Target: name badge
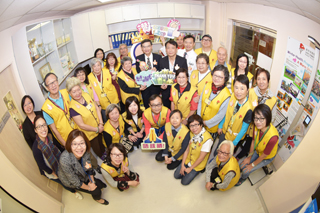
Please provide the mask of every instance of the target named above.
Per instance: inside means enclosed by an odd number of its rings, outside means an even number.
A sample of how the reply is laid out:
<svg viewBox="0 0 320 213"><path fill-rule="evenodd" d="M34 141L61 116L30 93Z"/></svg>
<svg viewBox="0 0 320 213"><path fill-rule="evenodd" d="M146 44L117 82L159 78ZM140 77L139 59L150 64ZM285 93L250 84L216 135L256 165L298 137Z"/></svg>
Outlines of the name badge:
<svg viewBox="0 0 320 213"><path fill-rule="evenodd" d="M206 99L205 102L207 105L210 105L211 101L208 99Z"/></svg>
<svg viewBox="0 0 320 213"><path fill-rule="evenodd" d="M172 154L173 151L174 150L170 148L169 150Z"/></svg>
<svg viewBox="0 0 320 213"><path fill-rule="evenodd" d="M232 132L231 128L228 128L228 131L231 135L232 133Z"/></svg>
<svg viewBox="0 0 320 213"><path fill-rule="evenodd" d="M216 177L215 180L216 183L221 183L221 181L220 177Z"/></svg>
<svg viewBox="0 0 320 213"><path fill-rule="evenodd" d="M73 120L69 120L69 123L72 129L74 129L74 127L75 125Z"/></svg>
<svg viewBox="0 0 320 213"><path fill-rule="evenodd" d="M85 107L89 110L92 108L92 104L89 104Z"/></svg>
<svg viewBox="0 0 320 213"><path fill-rule="evenodd" d="M101 97L106 97L107 96L106 93L101 93Z"/></svg>

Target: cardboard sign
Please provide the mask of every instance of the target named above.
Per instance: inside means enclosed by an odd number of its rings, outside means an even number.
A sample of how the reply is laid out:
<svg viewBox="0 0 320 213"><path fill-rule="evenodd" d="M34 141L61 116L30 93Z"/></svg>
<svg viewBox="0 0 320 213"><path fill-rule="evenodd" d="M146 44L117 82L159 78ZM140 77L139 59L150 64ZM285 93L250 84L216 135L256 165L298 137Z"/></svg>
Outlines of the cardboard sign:
<svg viewBox="0 0 320 213"><path fill-rule="evenodd" d="M159 138L157 136L154 128L150 128L150 131L147 139L142 142L144 143L141 143L141 149L144 150L160 150L165 149L165 142L164 142Z"/></svg>
<svg viewBox="0 0 320 213"><path fill-rule="evenodd" d="M175 37L177 37L181 34L179 33L177 28L173 28L159 25L152 25L152 34L156 36L162 36L173 39Z"/></svg>
<svg viewBox="0 0 320 213"><path fill-rule="evenodd" d="M136 75L135 74L135 79L138 85L144 85L148 87L153 84L152 79L152 71L150 70L146 71L142 71Z"/></svg>
<svg viewBox="0 0 320 213"><path fill-rule="evenodd" d="M159 85L166 84L170 85L174 84L175 77L176 77L174 72L167 70L163 70L159 72L159 71L153 73L152 76L152 81L154 85Z"/></svg>

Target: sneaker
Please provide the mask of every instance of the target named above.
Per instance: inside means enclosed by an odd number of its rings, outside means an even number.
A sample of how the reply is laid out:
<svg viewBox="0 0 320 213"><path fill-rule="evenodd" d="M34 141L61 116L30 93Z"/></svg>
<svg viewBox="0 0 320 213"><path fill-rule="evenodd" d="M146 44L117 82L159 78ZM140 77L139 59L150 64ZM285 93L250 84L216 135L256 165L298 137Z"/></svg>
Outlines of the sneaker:
<svg viewBox="0 0 320 213"><path fill-rule="evenodd" d="M246 179L240 178L238 182L235 186L239 186L246 181Z"/></svg>
<svg viewBox="0 0 320 213"><path fill-rule="evenodd" d="M134 150L138 150L138 147L136 146L134 146Z"/></svg>
<svg viewBox="0 0 320 213"><path fill-rule="evenodd" d="M83 195L81 193L77 191L76 193L75 191L75 197L80 200L84 199L83 198Z"/></svg>

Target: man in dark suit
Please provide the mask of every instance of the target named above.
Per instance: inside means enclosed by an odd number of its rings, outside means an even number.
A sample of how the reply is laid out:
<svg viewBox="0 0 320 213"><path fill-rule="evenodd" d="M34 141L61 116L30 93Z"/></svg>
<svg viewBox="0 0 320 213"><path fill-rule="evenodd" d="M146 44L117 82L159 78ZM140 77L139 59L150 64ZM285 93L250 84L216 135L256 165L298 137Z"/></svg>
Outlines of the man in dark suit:
<svg viewBox="0 0 320 213"><path fill-rule="evenodd" d="M184 68L188 70L187 62L185 58L182 57L177 55L178 46L176 42L173 40L168 40L165 45L167 56L164 57L160 60L159 67L160 70L165 69L169 69L167 70L175 72L180 68ZM169 99L170 98L171 86L167 85L162 85L161 87L161 91L162 95L163 105L170 109L171 107L171 103Z"/></svg>
<svg viewBox="0 0 320 213"><path fill-rule="evenodd" d="M141 42L141 47L144 54L137 56L136 61L136 69L138 73L139 73L146 70L144 66L141 66L139 62L146 62L147 65L149 70L151 69L155 71L159 70L159 62L161 58L161 56L157 54L152 53L152 44L151 40L147 39L146 39ZM160 86L151 85L143 91L142 92L142 96L145 108L147 109L149 106L149 99L152 94L156 94L159 95L160 93Z"/></svg>

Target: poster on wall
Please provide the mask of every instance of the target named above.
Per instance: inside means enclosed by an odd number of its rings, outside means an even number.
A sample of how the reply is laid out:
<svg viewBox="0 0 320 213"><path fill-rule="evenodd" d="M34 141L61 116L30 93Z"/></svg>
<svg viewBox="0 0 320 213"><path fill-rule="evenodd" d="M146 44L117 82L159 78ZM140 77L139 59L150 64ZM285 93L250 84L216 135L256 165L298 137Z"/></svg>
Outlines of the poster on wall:
<svg viewBox="0 0 320 213"><path fill-rule="evenodd" d="M288 118L288 123L279 129L278 129L280 137L284 136L291 125L295 125L292 129L289 136L283 146L278 153L282 160L285 162L301 142L307 130L307 126L303 124L304 119L308 116L313 120L319 107L320 89L320 72L314 82L310 82L310 78L314 69L313 65L315 60L315 50L308 46L290 37L288 39L285 61L282 72L283 72L276 94L278 99L276 105L280 115ZM306 93L309 83L313 83L312 92L305 107L302 115L299 121L295 124L292 123L295 118L299 108Z"/></svg>
<svg viewBox="0 0 320 213"><path fill-rule="evenodd" d="M22 133L22 128L23 118L19 111L15 102L12 96L10 91L4 96L3 100L11 116L15 122L16 125L20 132Z"/></svg>

